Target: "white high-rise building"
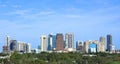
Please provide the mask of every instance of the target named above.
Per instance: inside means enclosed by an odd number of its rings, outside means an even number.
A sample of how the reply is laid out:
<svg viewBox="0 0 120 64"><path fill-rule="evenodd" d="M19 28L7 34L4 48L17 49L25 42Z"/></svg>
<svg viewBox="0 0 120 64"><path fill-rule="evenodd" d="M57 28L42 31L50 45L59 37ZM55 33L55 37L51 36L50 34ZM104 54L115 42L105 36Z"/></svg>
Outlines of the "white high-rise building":
<svg viewBox="0 0 120 64"><path fill-rule="evenodd" d="M7 46L9 46L10 42L10 38L7 34L6 39Z"/></svg>
<svg viewBox="0 0 120 64"><path fill-rule="evenodd" d="M41 51L47 51L48 41L47 35L42 35L40 39L41 39Z"/></svg>
<svg viewBox="0 0 120 64"><path fill-rule="evenodd" d="M71 50L74 49L74 34L72 33L66 33L65 36L65 49Z"/></svg>
<svg viewBox="0 0 120 64"><path fill-rule="evenodd" d="M27 54L28 53L31 53L31 48L30 43L26 43L26 47L25 45L26 49Z"/></svg>
<svg viewBox="0 0 120 64"><path fill-rule="evenodd" d="M29 43L21 42L19 41L17 45L17 51L21 52L30 53L31 52L31 48Z"/></svg>
<svg viewBox="0 0 120 64"><path fill-rule="evenodd" d="M21 52L25 52L25 43L23 42L18 42L17 45L17 51Z"/></svg>

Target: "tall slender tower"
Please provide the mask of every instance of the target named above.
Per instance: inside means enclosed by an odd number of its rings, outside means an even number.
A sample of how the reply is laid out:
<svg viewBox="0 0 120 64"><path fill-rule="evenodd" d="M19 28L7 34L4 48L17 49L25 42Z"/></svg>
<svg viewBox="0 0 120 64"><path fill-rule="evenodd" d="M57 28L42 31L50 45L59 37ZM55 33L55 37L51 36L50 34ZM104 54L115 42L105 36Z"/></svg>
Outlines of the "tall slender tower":
<svg viewBox="0 0 120 64"><path fill-rule="evenodd" d="M56 35L56 51L63 51L64 49L64 39L63 34L60 34L60 33Z"/></svg>
<svg viewBox="0 0 120 64"><path fill-rule="evenodd" d="M9 47L10 41L10 37L8 36L6 36L6 42L8 47Z"/></svg>
<svg viewBox="0 0 120 64"><path fill-rule="evenodd" d="M56 47L56 35L49 34L48 39L48 46L47 50L50 51L55 49Z"/></svg>
<svg viewBox="0 0 120 64"><path fill-rule="evenodd" d="M107 51L110 51L110 47L112 44L112 35L108 34L110 35L107 35Z"/></svg>
<svg viewBox="0 0 120 64"><path fill-rule="evenodd" d="M72 33L66 33L65 36L65 48L69 48L73 49L74 47L74 34Z"/></svg>
<svg viewBox="0 0 120 64"><path fill-rule="evenodd" d="M47 51L48 41L47 35L42 35L40 39L41 39L41 51Z"/></svg>
<svg viewBox="0 0 120 64"><path fill-rule="evenodd" d="M8 53L10 50L10 38L11 37L7 36L5 38L5 45L3 47L3 51L4 53Z"/></svg>
<svg viewBox="0 0 120 64"><path fill-rule="evenodd" d="M105 38L101 36L100 38L99 47L99 51L101 52L105 52Z"/></svg>

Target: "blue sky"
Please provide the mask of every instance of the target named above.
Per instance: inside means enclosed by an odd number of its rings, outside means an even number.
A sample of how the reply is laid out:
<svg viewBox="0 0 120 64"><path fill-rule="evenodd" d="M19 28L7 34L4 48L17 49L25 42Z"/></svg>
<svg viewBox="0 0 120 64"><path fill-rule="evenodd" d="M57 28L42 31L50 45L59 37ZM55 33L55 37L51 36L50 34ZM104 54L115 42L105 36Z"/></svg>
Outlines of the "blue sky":
<svg viewBox="0 0 120 64"><path fill-rule="evenodd" d="M120 0L0 0L0 52L2 49L3 44L4 46L5 40L5 35L9 35L11 38L12 39L16 39L19 41L23 41L28 42L31 44L32 48L37 48L37 47L40 43L40 36L43 34L47 34L51 33L55 34L58 33L62 33L64 34L68 32L74 32L75 38L75 42L76 40L85 41L91 39L95 40L99 40L99 37L102 36L106 37L107 34L112 34L113 38L113 43L116 47L116 49L120 49L119 44L120 46L120 28L119 30L120 24Z"/></svg>

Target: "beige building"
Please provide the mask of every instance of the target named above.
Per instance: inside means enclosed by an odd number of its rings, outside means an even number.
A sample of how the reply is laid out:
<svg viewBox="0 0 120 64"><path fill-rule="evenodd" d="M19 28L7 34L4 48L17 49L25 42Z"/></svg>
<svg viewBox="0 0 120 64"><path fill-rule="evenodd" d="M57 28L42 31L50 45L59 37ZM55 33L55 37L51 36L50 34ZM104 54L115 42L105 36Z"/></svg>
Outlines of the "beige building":
<svg viewBox="0 0 120 64"><path fill-rule="evenodd" d="M99 46L99 52L105 52L105 38L104 37L100 37Z"/></svg>
<svg viewBox="0 0 120 64"><path fill-rule="evenodd" d="M99 41L93 40L89 40L85 42L84 45L85 49L84 47L85 51L84 49L85 53L89 53L90 45L91 44L96 44L97 46L96 51L94 52L100 51L98 49L99 45Z"/></svg>
<svg viewBox="0 0 120 64"><path fill-rule="evenodd" d="M40 37L41 41L41 51L44 52L42 51L47 51L48 41L47 35L43 35Z"/></svg>
<svg viewBox="0 0 120 64"><path fill-rule="evenodd" d="M89 40L84 43L84 49L85 53L89 53L90 49L91 50L94 52L105 52L105 38L104 37L100 37L100 41L94 40ZM91 44L95 44L96 46L96 48L92 48Z"/></svg>
<svg viewBox="0 0 120 64"><path fill-rule="evenodd" d="M31 53L31 47L29 43L21 42L19 41L17 44L17 51L21 52L30 53Z"/></svg>

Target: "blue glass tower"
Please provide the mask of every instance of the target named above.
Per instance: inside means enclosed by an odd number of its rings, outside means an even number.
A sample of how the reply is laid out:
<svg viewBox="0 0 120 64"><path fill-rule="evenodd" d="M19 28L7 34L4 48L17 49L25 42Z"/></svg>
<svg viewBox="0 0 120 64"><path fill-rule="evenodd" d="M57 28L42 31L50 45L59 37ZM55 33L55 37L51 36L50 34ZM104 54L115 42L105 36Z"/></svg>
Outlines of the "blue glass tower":
<svg viewBox="0 0 120 64"><path fill-rule="evenodd" d="M48 45L47 50L50 51L56 48L56 35L51 35L51 33L48 37Z"/></svg>
<svg viewBox="0 0 120 64"><path fill-rule="evenodd" d="M10 43L10 51L17 51L17 40L11 40Z"/></svg>

